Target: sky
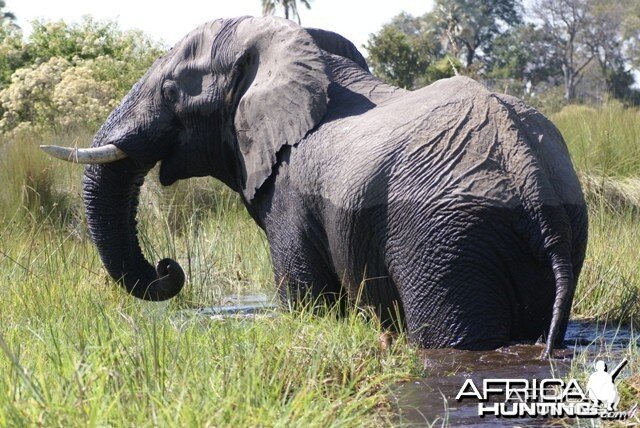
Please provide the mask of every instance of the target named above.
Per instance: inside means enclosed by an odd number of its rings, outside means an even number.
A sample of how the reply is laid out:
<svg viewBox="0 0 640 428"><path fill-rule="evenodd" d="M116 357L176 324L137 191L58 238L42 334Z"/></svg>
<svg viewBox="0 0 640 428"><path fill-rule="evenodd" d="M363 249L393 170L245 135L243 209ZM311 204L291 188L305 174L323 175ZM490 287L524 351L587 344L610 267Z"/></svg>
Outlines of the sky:
<svg viewBox="0 0 640 428"><path fill-rule="evenodd" d="M185 0L166 2L147 0L116 0L106 1L84 0L6 0L6 10L14 13L17 18L17 24L26 32L30 31L29 21L36 19L56 20L63 19L68 22L80 21L83 15L91 15L95 18L116 20L123 29L139 29L170 46L174 44L190 31L201 23L219 18L225 18L246 15L261 15L261 0ZM430 10L432 6L431 0L404 0L384 1L350 0L311 0L311 11L301 6L299 10L303 26L316 27L340 33L356 44L359 49L365 44L370 34L378 31L382 25L401 12L405 11L414 15L420 15Z"/></svg>

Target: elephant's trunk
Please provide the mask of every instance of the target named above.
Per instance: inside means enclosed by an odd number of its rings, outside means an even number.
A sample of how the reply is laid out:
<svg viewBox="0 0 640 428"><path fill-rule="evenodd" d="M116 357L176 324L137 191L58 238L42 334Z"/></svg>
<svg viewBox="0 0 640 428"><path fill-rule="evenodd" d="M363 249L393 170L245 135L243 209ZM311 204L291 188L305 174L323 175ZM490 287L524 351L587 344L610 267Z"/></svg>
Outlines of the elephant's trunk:
<svg viewBox="0 0 640 428"><path fill-rule="evenodd" d="M131 160L125 159L114 163L99 165L87 165L83 180L83 194L88 224L91 236L97 248L105 267L111 276L122 284L130 294L142 299L155 301L166 300L176 295L183 286L185 278L184 273L178 263L170 259L162 259L154 269L144 257L139 244L136 217L140 188L149 169L139 167Z"/></svg>
<svg viewBox="0 0 640 428"><path fill-rule="evenodd" d="M153 134L153 120L139 121L141 109L149 116L150 106L140 102L150 97L141 90L142 86L139 82L112 113L95 136L92 147L97 148L113 145L127 156L108 163L86 165L83 181L83 195L87 220L90 234L107 272L131 294L142 299L156 301L169 299L179 293L185 281L185 275L178 263L170 259L162 259L154 269L142 254L138 238L136 217L139 200L140 188L148 171L165 153L161 150L149 150L150 145L158 149L156 142L148 137Z"/></svg>

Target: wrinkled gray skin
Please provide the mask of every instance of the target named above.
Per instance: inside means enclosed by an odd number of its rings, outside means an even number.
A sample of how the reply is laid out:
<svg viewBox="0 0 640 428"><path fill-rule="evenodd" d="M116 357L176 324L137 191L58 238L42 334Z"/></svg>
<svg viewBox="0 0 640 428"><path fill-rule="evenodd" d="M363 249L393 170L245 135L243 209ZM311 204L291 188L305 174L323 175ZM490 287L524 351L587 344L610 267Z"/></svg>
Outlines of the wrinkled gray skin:
<svg viewBox="0 0 640 428"><path fill-rule="evenodd" d="M404 322L412 341L421 346L488 350L513 342L547 338L547 352L562 342L587 240L587 216L582 192L561 135L545 117L513 97L492 93L468 77L453 77L412 92L390 86L373 77L354 45L334 33L304 29L280 18L243 18L211 22L196 29L154 64L114 111L94 138L93 147L114 143L130 158L85 169L84 195L90 232L108 272L136 297L159 301L177 295L185 281L183 271L175 261L165 258L154 269L143 257L138 243L135 220L140 186L148 170L160 160L160 180L165 186L190 176L214 176L239 193L255 222L265 230L270 246L276 282L284 299L323 298L332 302L340 295L375 308L385 326Z"/></svg>

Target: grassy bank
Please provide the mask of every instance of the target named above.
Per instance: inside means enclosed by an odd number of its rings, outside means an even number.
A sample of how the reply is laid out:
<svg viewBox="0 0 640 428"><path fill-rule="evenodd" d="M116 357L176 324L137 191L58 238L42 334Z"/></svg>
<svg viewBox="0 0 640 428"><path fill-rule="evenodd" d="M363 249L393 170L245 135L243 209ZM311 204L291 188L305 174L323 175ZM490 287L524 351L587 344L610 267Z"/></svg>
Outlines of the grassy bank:
<svg viewBox="0 0 640 428"><path fill-rule="evenodd" d="M344 320L302 313L260 318L215 320L189 315L184 309L219 304L228 294L273 293L274 287L266 241L236 197L210 179L189 180L167 189L159 187L152 174L142 193L140 234L144 250L152 261L166 256L178 259L190 278L184 292L170 303L144 304L128 297L108 278L87 235L80 198L80 167L49 160L38 151L37 144L84 145L92 133L80 130L72 135L26 135L0 138L0 269L2 306L0 320L0 425L237 425L360 426L389 422L393 412L385 387L421 371L415 351L401 338L389 352L380 348L376 323L355 310ZM590 205L590 244L572 315L624 322L640 319L639 289L640 191L637 178L640 174L640 114L615 107L600 109L571 107L551 117L564 133L587 192Z"/></svg>

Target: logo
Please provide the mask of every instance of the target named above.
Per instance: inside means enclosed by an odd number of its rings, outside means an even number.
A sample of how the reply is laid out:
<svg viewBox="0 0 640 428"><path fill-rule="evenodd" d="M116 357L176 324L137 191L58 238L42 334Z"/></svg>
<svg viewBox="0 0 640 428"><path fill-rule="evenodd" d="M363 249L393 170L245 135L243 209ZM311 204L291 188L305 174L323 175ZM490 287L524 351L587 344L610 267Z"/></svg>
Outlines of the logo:
<svg viewBox="0 0 640 428"><path fill-rule="evenodd" d="M625 358L614 370L611 374L607 372L605 361L598 360L595 364L596 371L590 375L587 385L588 396L592 401L594 405L605 405L608 411L612 411L617 410L619 399L617 388L614 382L614 378L619 373L623 366L628 362Z"/></svg>
<svg viewBox="0 0 640 428"><path fill-rule="evenodd" d="M627 359L623 359L612 371L608 372L604 361L598 360L594 365L595 370L590 376L584 389L576 379L565 380L556 378L540 379L484 379L477 384L473 379L466 379L455 398L459 401L473 399L478 401L478 415L482 417L488 416L505 417L571 417L622 420L632 417L636 414L637 404L627 411L618 411L619 396L615 379L627 363Z"/></svg>

